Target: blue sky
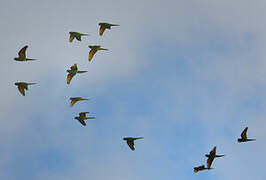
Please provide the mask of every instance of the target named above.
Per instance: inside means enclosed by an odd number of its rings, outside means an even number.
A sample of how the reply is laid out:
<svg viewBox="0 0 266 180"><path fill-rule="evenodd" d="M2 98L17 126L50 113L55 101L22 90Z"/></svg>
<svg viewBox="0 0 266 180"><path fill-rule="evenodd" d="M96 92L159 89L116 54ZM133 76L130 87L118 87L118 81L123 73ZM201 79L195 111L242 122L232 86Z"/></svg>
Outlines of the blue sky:
<svg viewBox="0 0 266 180"><path fill-rule="evenodd" d="M248 1L208 1L186 0L161 2L147 0L139 2L125 1L68 1L37 1L29 0L23 1L5 0L0 3L1 27L0 31L2 56L0 97L4 103L0 107L0 141L1 145L0 178L12 180L19 179L35 180L54 179L60 180L87 179L135 180L140 179L184 179L189 180L200 179L261 179L264 175L266 125L265 121L266 109L265 52L266 48L265 2L261 1L252 4ZM216 145L218 153L227 155L214 161L213 165L215 169L194 174L192 168L206 163L205 156ZM40 60L35 62L21 63L13 61L19 49L27 44L29 45L27 56ZM89 121L84 128L72 118L82 111L89 111L96 116L96 121ZM66 70L76 62L80 70L86 70L89 72L74 77L70 85L66 85ZM97 52L92 62L87 62L89 44L99 44L111 50L106 52ZM258 139L256 143L239 144L235 141L246 126L250 127L247 134ZM13 84L17 81L37 82L38 84L29 88L23 98ZM122 140L123 136L144 136L144 140L136 141L136 151L132 152ZM98 36L98 23L103 21L122 25L104 33L103 37ZM68 42L68 31L76 31L91 34L80 41ZM73 108L68 107L70 96L83 96L91 100L77 103Z"/></svg>

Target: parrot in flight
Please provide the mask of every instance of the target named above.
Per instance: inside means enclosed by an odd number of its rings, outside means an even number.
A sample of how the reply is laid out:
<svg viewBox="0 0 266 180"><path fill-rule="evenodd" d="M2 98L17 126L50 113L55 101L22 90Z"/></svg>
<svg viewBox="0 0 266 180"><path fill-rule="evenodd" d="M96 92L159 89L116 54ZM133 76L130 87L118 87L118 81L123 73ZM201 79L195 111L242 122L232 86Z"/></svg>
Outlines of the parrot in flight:
<svg viewBox="0 0 266 180"><path fill-rule="evenodd" d="M101 46L97 45L89 45L91 46L87 46L92 50L90 50L88 60L91 61L95 53L99 50L109 50L107 49L101 48Z"/></svg>
<svg viewBox="0 0 266 180"><path fill-rule="evenodd" d="M222 157L226 155L216 155L216 145L210 152L210 153L205 155L207 158L208 156L207 163L207 169L210 169L211 167L211 165L214 159L218 157Z"/></svg>
<svg viewBox="0 0 266 180"><path fill-rule="evenodd" d="M78 71L77 64L75 64L69 68L71 69L66 71L68 72L67 79L67 84L70 84L71 79L78 73L84 73L88 71Z"/></svg>
<svg viewBox="0 0 266 180"><path fill-rule="evenodd" d="M83 126L86 126L86 124L84 120L91 119L95 119L95 117L89 116L87 118L86 114L90 112L80 112L78 117L77 115L75 118L75 119L79 121Z"/></svg>
<svg viewBox="0 0 266 180"><path fill-rule="evenodd" d="M71 103L70 102L70 107L72 107L76 102L84 100L90 100L85 98L79 97L70 97Z"/></svg>
<svg viewBox="0 0 266 180"><path fill-rule="evenodd" d="M241 136L241 138L238 138L238 141L239 143L244 142L252 141L256 141L256 139L248 139L247 137L247 133L248 127L247 127L242 131Z"/></svg>
<svg viewBox="0 0 266 180"><path fill-rule="evenodd" d="M18 57L15 57L14 60L19 61L33 61L37 59L31 59L26 57L26 51L28 47L27 45L23 47L18 53Z"/></svg>
<svg viewBox="0 0 266 180"><path fill-rule="evenodd" d="M134 141L139 139L143 139L145 137L124 137L123 140L125 140L132 151L136 150L135 149L134 145Z"/></svg>
<svg viewBox="0 0 266 180"><path fill-rule="evenodd" d="M102 36L105 30L105 29L109 29L110 30L112 26L121 26L117 24L112 24L104 22L102 22L98 24L100 27L99 31L99 35Z"/></svg>
<svg viewBox="0 0 266 180"><path fill-rule="evenodd" d="M90 36L87 34L85 34L77 32L69 32L70 36L69 38L69 42L72 42L75 37L78 41L81 41L81 37L84 36Z"/></svg>
<svg viewBox="0 0 266 180"><path fill-rule="evenodd" d="M13 83L18 87L19 92L24 96L25 96L25 89L28 90L28 85L33 85L38 83L33 83L19 82L15 82L17 83Z"/></svg>

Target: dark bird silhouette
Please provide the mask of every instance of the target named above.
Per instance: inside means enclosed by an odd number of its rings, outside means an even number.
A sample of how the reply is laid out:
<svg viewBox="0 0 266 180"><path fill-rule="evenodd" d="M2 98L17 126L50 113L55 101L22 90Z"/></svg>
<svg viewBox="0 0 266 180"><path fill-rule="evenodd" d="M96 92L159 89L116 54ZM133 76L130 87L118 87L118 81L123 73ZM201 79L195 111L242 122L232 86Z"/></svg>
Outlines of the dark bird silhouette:
<svg viewBox="0 0 266 180"><path fill-rule="evenodd" d="M135 149L134 145L134 141L139 139L143 139L145 137L126 137L122 139L125 140L132 151L136 150Z"/></svg>
<svg viewBox="0 0 266 180"><path fill-rule="evenodd" d="M88 112L80 112L78 117L77 115L75 118L75 119L79 121L83 126L86 126L86 124L84 120L91 119L95 119L95 117L90 116L86 116L87 113L90 113Z"/></svg>
<svg viewBox="0 0 266 180"><path fill-rule="evenodd" d="M247 133L248 127L247 127L242 131L241 136L241 138L238 138L238 141L239 143L244 142L252 141L256 141L256 139L248 139L247 137Z"/></svg>
<svg viewBox="0 0 266 180"><path fill-rule="evenodd" d="M216 155L216 145L210 152L210 153L205 155L207 158L208 156L207 163L207 169L210 169L211 167L211 165L214 159L218 157L222 157L226 155Z"/></svg>

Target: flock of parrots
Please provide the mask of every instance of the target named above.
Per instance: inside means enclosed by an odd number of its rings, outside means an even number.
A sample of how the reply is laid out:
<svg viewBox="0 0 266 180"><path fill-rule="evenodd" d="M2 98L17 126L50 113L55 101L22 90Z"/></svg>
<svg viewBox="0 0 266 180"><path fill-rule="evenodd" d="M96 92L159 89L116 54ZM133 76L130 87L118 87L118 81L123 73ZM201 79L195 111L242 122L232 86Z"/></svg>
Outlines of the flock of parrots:
<svg viewBox="0 0 266 180"><path fill-rule="evenodd" d="M207 167L205 167L205 165L194 167L194 172L196 173L199 171L214 169L211 166L214 159L218 157L222 157L226 155L216 155L216 145L210 152L210 153L205 155L207 158ZM68 75L67 76L67 84L70 84L71 81L74 76L78 73L85 73L88 71L79 71L77 67L77 64L72 65L69 70L67 70ZM26 58L26 51L28 47L26 44L18 53L18 57L15 57L14 60L19 61L33 61L37 59ZM28 86L36 84L37 83L17 82L15 84L18 88L19 92L24 96L25 96L25 90L28 90ZM96 52L100 50L109 50L97 45L89 45L90 51L89 50L88 60L91 61ZM77 116L73 118L77 120L84 126L86 126L85 120L91 119L95 119L95 117L90 116L86 116L87 112L81 112L80 111L79 116ZM103 22L98 24L100 26L99 31L99 35L102 36L105 30L108 29L110 30L112 26L118 26L120 25ZM81 41L82 36L88 36L88 34L85 34L77 32L69 32L70 36L69 35L69 40L70 44L74 39ZM143 139L143 137L124 137L123 140L125 140L132 151L136 150L135 149L134 145L134 141L139 139ZM255 139L248 139L247 137L247 133L248 127L247 127L242 131L241 136L242 137L237 139L237 140L240 144L242 142L255 141ZM70 97L71 102L70 103L70 107L72 107L76 102L85 100L89 100L90 99L79 97Z"/></svg>

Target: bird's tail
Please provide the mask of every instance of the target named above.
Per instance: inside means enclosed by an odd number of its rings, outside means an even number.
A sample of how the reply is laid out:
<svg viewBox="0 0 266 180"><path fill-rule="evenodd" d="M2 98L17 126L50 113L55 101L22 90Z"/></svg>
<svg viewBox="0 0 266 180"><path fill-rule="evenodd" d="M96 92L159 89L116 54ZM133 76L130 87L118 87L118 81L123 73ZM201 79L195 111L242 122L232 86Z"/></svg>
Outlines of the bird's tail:
<svg viewBox="0 0 266 180"><path fill-rule="evenodd" d="M247 141L256 141L256 139L247 139Z"/></svg>
<svg viewBox="0 0 266 180"><path fill-rule="evenodd" d="M144 137L137 137L133 139L137 140L140 139L144 139Z"/></svg>
<svg viewBox="0 0 266 180"><path fill-rule="evenodd" d="M90 100L87 98L83 98L80 100Z"/></svg>
<svg viewBox="0 0 266 180"><path fill-rule="evenodd" d="M119 26L121 25L115 24L109 24L112 26Z"/></svg>
<svg viewBox="0 0 266 180"><path fill-rule="evenodd" d="M95 119L95 117L87 117L84 119Z"/></svg>
<svg viewBox="0 0 266 180"><path fill-rule="evenodd" d="M99 50L109 50L104 48L103 48L99 48Z"/></svg>
<svg viewBox="0 0 266 180"><path fill-rule="evenodd" d="M217 155L214 157L222 157L226 155L224 155Z"/></svg>
<svg viewBox="0 0 266 180"><path fill-rule="evenodd" d="M33 85L38 83L27 83L27 85Z"/></svg>
<svg viewBox="0 0 266 180"><path fill-rule="evenodd" d="M77 73L84 73L89 71L77 71Z"/></svg>
<svg viewBox="0 0 266 180"><path fill-rule="evenodd" d="M34 59L26 58L26 61L34 61L38 59Z"/></svg>

